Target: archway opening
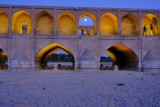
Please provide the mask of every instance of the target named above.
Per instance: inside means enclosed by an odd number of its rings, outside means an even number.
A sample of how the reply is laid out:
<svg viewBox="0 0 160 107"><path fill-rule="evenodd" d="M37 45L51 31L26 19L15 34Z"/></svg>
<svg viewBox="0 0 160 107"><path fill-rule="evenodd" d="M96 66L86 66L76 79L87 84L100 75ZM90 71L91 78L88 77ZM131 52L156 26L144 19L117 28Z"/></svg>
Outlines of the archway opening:
<svg viewBox="0 0 160 107"><path fill-rule="evenodd" d="M12 32L15 33L21 33L22 35L23 31L22 33L23 27L23 25L26 24L27 26L26 31L28 34L31 33L31 15L28 13L22 10L19 11L13 14L12 19Z"/></svg>
<svg viewBox="0 0 160 107"><path fill-rule="evenodd" d="M8 68L8 60L7 55L1 48L0 51L0 70L7 70Z"/></svg>
<svg viewBox="0 0 160 107"><path fill-rule="evenodd" d="M0 33L8 33L8 16L4 11L0 10Z"/></svg>
<svg viewBox="0 0 160 107"><path fill-rule="evenodd" d="M108 69L108 70L111 69L109 70L113 69L113 65L112 58L110 56L108 51L106 51L101 55L100 60L100 68L101 70Z"/></svg>
<svg viewBox="0 0 160 107"><path fill-rule="evenodd" d="M64 35L74 35L75 33L75 18L71 13L67 12L65 12L61 13L59 16L58 14L57 21L57 34Z"/></svg>
<svg viewBox="0 0 160 107"><path fill-rule="evenodd" d="M51 68L55 66L53 65L58 65L58 69L65 69L63 70L69 69L73 69L73 60L71 56L71 55L64 51L60 49L50 55L48 58L47 63L48 68Z"/></svg>
<svg viewBox="0 0 160 107"><path fill-rule="evenodd" d="M47 12L43 11L44 12L41 12L36 15L35 22L35 29L36 31L35 30L36 34L52 34L53 32L53 16Z"/></svg>
<svg viewBox="0 0 160 107"><path fill-rule="evenodd" d="M103 35L117 35L117 26L118 20L117 22L117 17L111 13L107 13L103 15L102 14L100 21L100 34Z"/></svg>
<svg viewBox="0 0 160 107"><path fill-rule="evenodd" d="M138 35L138 21L137 17L129 13L130 14L126 14L126 15L122 17L121 22L121 35Z"/></svg>
<svg viewBox="0 0 160 107"><path fill-rule="evenodd" d="M104 52L107 53L110 57L112 60L112 64L114 68L114 65L118 65L119 69L122 70L137 70L138 66L138 58L136 54L129 48L124 45L119 43L120 44L117 44L111 47Z"/></svg>
<svg viewBox="0 0 160 107"><path fill-rule="evenodd" d="M63 69L67 70L68 69L73 70L74 68L74 63L75 63L73 54L66 48L63 46L57 43L53 43L49 45L48 45L40 50L37 54L35 58L35 68L38 69L54 69L55 66L58 66L58 69Z"/></svg>
<svg viewBox="0 0 160 107"><path fill-rule="evenodd" d="M95 35L96 33L96 17L92 14L88 12L87 12L83 14L79 17L79 35Z"/></svg>
<svg viewBox="0 0 160 107"><path fill-rule="evenodd" d="M152 14L148 14L146 15L142 18L141 27L141 32L142 30L141 35L150 36L154 36L152 35L157 36L159 33L159 22L157 17ZM145 35L144 27L146 24L146 33ZM151 25L153 28L154 29L151 29Z"/></svg>

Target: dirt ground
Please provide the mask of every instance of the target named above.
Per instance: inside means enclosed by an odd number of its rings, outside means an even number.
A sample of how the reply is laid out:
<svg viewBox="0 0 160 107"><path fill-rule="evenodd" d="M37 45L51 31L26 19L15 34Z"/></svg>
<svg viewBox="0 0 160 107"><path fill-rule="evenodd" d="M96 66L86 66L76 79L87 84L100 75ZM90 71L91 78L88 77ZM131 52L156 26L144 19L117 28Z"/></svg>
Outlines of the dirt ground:
<svg viewBox="0 0 160 107"><path fill-rule="evenodd" d="M102 71L98 72L94 71L83 71L79 72L67 71L58 71L54 72L48 71L26 71L24 72L0 71L0 107L160 107L160 72L149 72L127 71Z"/></svg>

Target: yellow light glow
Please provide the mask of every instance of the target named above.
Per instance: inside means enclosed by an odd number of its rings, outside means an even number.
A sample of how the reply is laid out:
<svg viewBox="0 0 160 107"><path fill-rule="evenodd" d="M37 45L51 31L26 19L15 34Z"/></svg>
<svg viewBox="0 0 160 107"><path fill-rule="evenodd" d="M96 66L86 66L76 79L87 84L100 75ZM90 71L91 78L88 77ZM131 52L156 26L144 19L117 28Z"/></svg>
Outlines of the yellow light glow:
<svg viewBox="0 0 160 107"><path fill-rule="evenodd" d="M36 35L37 34L52 34L53 32L53 16L47 12L45 11L43 11L39 13L36 15L35 22Z"/></svg>
<svg viewBox="0 0 160 107"><path fill-rule="evenodd" d="M143 28L146 24L147 27L147 31L146 29L147 36L153 36L151 35L157 36L159 33L159 23L158 25L159 22L157 17L152 14L148 14L146 15L142 18L141 27L141 35L145 35L143 34L144 30L143 32ZM150 28L150 24L154 25L153 26L153 35L152 32Z"/></svg>
<svg viewBox="0 0 160 107"><path fill-rule="evenodd" d="M31 15L28 13L22 10L19 11L13 14L12 19L12 32L15 33L22 33L22 24L25 22L27 25L27 32L28 34L31 33Z"/></svg>
<svg viewBox="0 0 160 107"><path fill-rule="evenodd" d="M107 50L104 52L107 53L111 58L113 62L116 62L116 57L111 51Z"/></svg>
<svg viewBox="0 0 160 107"><path fill-rule="evenodd" d="M69 50L65 47L57 43L54 43L50 44L46 46L39 51L35 57L36 60L41 60L42 56L48 51L54 48L56 48L48 54L49 55L54 52L60 49L60 48L64 50L66 52L73 56L74 56L71 52L70 50ZM45 57L47 58L48 56Z"/></svg>
<svg viewBox="0 0 160 107"><path fill-rule="evenodd" d="M64 34L68 35L73 34L71 35L75 34L75 18L71 13L67 12L65 12L61 13L59 16L58 14L57 21L57 34Z"/></svg>
<svg viewBox="0 0 160 107"><path fill-rule="evenodd" d="M100 23L100 34L103 35L117 35L118 30L117 25L118 25L118 21L116 16L109 12L107 13L105 13L105 14L101 16Z"/></svg>

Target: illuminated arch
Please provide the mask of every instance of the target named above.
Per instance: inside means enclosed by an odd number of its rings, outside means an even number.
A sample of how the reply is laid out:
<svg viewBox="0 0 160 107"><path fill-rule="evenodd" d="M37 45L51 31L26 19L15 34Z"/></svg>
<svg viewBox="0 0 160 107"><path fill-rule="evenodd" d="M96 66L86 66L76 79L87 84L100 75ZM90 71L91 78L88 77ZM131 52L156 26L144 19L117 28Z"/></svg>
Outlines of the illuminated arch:
<svg viewBox="0 0 160 107"><path fill-rule="evenodd" d="M74 68L74 64L75 60L74 62L74 56L70 50L69 50L65 47L57 43L53 43L51 44L50 44L41 49L36 55L35 58L35 68L45 68L47 65L47 60L50 55L58 50L62 50L67 53L72 57L73 64L73 68Z"/></svg>
<svg viewBox="0 0 160 107"><path fill-rule="evenodd" d="M137 17L132 14L129 13L127 14L126 15L122 17L121 22L121 35L138 35L138 21Z"/></svg>
<svg viewBox="0 0 160 107"><path fill-rule="evenodd" d="M15 33L21 33L22 35L22 28L23 24L26 24L27 26L27 32L28 34L31 33L31 15L28 13L22 10L19 11L13 14L12 19L12 32Z"/></svg>
<svg viewBox="0 0 160 107"><path fill-rule="evenodd" d="M79 21L82 17L87 16L93 20L94 22L94 28L91 32L90 30L90 35L95 35L97 31L96 26L97 26L96 21L96 17L92 14L89 12L85 12L87 13L83 13L81 16L80 14Z"/></svg>
<svg viewBox="0 0 160 107"><path fill-rule="evenodd" d="M135 52L126 46L120 43L117 44L109 48L105 51L111 58L113 63L113 65L118 65L120 69L134 69L138 68L138 58Z"/></svg>
<svg viewBox="0 0 160 107"><path fill-rule="evenodd" d="M118 20L117 22L117 17L111 13L107 13L103 15L102 14L100 21L100 34L103 35L117 35L117 26Z"/></svg>
<svg viewBox="0 0 160 107"><path fill-rule="evenodd" d="M0 70L7 70L8 68L8 60L7 55L0 47Z"/></svg>
<svg viewBox="0 0 160 107"><path fill-rule="evenodd" d="M52 34L53 32L53 16L47 12L45 11L43 11L41 12L36 15L35 22L35 29L36 31L35 30L36 34Z"/></svg>
<svg viewBox="0 0 160 107"><path fill-rule="evenodd" d="M154 25L153 26L153 35L157 36L159 33L159 23L158 19L155 15L148 13L150 14L148 14L144 16L143 16L141 24L141 35L143 35L143 28L146 24L147 28L147 35L150 36L151 36L150 24Z"/></svg>
<svg viewBox="0 0 160 107"><path fill-rule="evenodd" d="M62 12L64 13L59 14L57 18L57 34L68 35L74 35L75 33L75 18L71 13L67 12Z"/></svg>
<svg viewBox="0 0 160 107"><path fill-rule="evenodd" d="M5 11L0 10L0 33L8 33L8 17L7 13L3 12Z"/></svg>

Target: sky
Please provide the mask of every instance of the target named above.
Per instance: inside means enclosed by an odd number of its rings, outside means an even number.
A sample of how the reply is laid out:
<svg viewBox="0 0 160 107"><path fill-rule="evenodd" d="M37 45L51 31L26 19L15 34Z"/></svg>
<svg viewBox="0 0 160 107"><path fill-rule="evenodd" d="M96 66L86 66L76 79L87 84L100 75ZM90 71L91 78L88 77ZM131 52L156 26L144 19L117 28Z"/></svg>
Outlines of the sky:
<svg viewBox="0 0 160 107"><path fill-rule="evenodd" d="M160 9L160 0L0 0L0 4L18 5L33 5L50 6L59 6L76 7L97 7L114 8L131 8L136 9L134 8L139 9Z"/></svg>

